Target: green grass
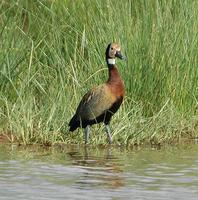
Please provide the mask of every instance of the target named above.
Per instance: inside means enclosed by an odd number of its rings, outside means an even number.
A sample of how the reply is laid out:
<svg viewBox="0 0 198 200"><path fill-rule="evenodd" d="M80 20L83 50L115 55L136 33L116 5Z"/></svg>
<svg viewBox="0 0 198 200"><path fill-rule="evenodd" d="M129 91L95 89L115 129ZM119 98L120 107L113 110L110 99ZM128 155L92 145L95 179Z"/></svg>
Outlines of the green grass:
<svg viewBox="0 0 198 200"><path fill-rule="evenodd" d="M124 1L110 0L84 0L80 1L66 0L20 0L2 0L0 6L0 133L6 134L11 142L18 142L26 144L33 143L54 143L58 142L75 143L83 143L83 133L81 129L70 135L67 125L84 93L93 86L104 82L107 78L107 69L104 58L104 54L107 44L113 41L119 42L128 58L127 62L118 61L118 66L126 86L126 97L124 103L119 111L114 117L111 124L113 132L114 143L125 144L132 144L146 142L170 142L184 138L198 137L198 56L197 52L198 46L198 0L128 0ZM106 136L102 126L98 125L92 128L90 143L97 144L106 143Z"/></svg>

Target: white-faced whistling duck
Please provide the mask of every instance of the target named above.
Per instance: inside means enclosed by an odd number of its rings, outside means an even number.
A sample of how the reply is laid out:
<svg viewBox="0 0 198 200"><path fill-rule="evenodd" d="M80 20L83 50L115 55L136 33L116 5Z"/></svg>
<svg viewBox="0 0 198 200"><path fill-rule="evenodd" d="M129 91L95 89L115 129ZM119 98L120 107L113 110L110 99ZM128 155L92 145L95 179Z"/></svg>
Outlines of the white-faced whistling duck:
<svg viewBox="0 0 198 200"><path fill-rule="evenodd" d="M75 114L72 118L69 123L70 129L68 130L73 131L79 127L84 128L85 144L89 143L88 142L90 130L90 126L98 123L103 122L105 126L105 131L107 134L110 145L112 141L111 133L109 125L111 118L117 111L122 103L125 92L123 80L120 76L115 63L115 58L125 59L125 56L122 55L120 49L120 45L116 43L112 43L107 46L106 52L106 61L108 66L109 76L107 82L96 87L95 87L84 95L77 109Z"/></svg>

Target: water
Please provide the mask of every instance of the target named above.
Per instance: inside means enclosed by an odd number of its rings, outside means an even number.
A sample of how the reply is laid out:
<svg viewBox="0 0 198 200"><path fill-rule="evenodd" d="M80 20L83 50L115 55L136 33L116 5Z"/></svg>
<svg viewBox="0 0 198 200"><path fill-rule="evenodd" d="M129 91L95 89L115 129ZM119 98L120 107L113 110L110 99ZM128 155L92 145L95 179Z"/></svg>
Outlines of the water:
<svg viewBox="0 0 198 200"><path fill-rule="evenodd" d="M36 199L41 200L77 199L100 200L138 199L159 200L166 199L193 200L198 199L198 145L193 145L183 145L176 147L171 146L160 149L145 148L128 150L124 148L106 147L97 148L89 147L86 148L77 146L59 146L54 148L28 147L21 147L0 145L0 200L11 200L15 199L26 200Z"/></svg>

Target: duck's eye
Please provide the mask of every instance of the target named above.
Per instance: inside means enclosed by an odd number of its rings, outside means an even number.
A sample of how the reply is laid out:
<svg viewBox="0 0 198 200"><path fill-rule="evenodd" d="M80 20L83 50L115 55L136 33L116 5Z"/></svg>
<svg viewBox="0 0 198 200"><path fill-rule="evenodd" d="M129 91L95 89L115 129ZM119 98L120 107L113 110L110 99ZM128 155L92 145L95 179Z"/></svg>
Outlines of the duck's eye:
<svg viewBox="0 0 198 200"><path fill-rule="evenodd" d="M111 47L111 50L113 50L113 47Z"/></svg>

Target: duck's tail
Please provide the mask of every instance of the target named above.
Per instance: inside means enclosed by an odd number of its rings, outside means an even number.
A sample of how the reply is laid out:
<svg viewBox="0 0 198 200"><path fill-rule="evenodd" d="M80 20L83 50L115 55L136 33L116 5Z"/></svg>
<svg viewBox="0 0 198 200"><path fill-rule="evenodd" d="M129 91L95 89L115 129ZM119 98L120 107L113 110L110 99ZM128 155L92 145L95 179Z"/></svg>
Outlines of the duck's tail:
<svg viewBox="0 0 198 200"><path fill-rule="evenodd" d="M75 130L79 127L80 127L80 121L78 120L76 115L74 115L70 121L69 124L69 128L70 126L69 131L73 132Z"/></svg>

